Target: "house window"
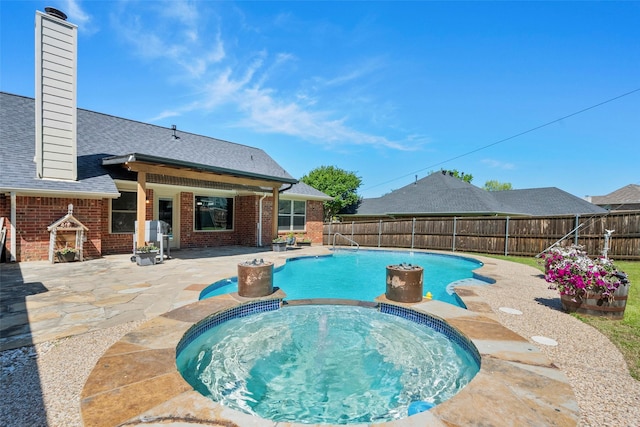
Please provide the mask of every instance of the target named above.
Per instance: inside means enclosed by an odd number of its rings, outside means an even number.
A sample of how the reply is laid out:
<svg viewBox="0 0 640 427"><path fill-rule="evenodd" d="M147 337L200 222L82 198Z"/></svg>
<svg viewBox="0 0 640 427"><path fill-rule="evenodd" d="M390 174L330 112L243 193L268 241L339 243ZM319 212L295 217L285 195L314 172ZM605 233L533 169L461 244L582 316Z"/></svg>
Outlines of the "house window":
<svg viewBox="0 0 640 427"><path fill-rule="evenodd" d="M118 199L111 199L111 233L135 233L135 222L137 218L137 192L120 191L121 195Z"/></svg>
<svg viewBox="0 0 640 427"><path fill-rule="evenodd" d="M284 200L279 200L278 211L278 231L305 231L306 215L306 201Z"/></svg>
<svg viewBox="0 0 640 427"><path fill-rule="evenodd" d="M233 198L201 196L195 196L194 222L195 230L202 231L225 230L233 230Z"/></svg>

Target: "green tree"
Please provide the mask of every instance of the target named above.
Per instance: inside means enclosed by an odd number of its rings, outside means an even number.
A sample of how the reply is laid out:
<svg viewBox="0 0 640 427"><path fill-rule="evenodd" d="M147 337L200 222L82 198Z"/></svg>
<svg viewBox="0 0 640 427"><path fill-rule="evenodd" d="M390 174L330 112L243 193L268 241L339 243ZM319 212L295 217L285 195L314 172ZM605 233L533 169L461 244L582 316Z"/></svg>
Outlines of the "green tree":
<svg viewBox="0 0 640 427"><path fill-rule="evenodd" d="M321 166L314 169L300 179L303 182L335 199L324 202L324 215L325 221L330 221L332 217L339 213L354 212L360 201L360 196L356 193L362 182L355 172L351 172L332 166Z"/></svg>
<svg viewBox="0 0 640 427"><path fill-rule="evenodd" d="M470 184L473 179L473 175L469 174L465 174L464 172L460 172L456 169L453 170L449 172L452 172L454 177L458 178Z"/></svg>
<svg viewBox="0 0 640 427"><path fill-rule="evenodd" d="M513 188L512 187L511 183L502 183L496 180L490 180L485 182L483 189L484 189L488 191L499 191L510 190Z"/></svg>
<svg viewBox="0 0 640 427"><path fill-rule="evenodd" d="M456 169L450 170L446 170L442 169L438 172L443 173L449 174L470 184L473 179L473 175L471 174L467 174L463 172L460 172ZM427 174L430 175L436 172L432 170Z"/></svg>

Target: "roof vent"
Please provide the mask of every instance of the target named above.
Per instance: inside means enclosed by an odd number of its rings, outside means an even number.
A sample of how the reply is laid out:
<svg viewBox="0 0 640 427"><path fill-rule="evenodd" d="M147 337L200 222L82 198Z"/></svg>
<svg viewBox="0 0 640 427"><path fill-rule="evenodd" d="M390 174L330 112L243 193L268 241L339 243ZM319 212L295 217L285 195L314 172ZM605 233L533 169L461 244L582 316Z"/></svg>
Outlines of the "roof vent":
<svg viewBox="0 0 640 427"><path fill-rule="evenodd" d="M67 17L67 15L63 12L59 10L52 7L45 7L45 10L47 14L66 21Z"/></svg>
<svg viewBox="0 0 640 427"><path fill-rule="evenodd" d="M177 136L176 132L177 128L176 125L172 125L171 130L172 128L173 134L174 135L172 135L175 140L179 140L180 138L181 137Z"/></svg>

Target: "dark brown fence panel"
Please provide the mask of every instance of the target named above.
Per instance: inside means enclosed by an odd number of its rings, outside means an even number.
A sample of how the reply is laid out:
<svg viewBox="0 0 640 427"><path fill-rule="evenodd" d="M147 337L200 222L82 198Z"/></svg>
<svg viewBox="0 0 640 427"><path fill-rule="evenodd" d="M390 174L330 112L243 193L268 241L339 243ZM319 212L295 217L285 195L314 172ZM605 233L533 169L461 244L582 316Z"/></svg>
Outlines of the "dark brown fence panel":
<svg viewBox="0 0 640 427"><path fill-rule="evenodd" d="M394 219L360 221L324 224L324 243L332 246L335 233L341 234L365 247L393 247L459 251L528 256L536 256L563 238L562 244L576 243L583 246L590 255L595 256L603 252L607 230L613 230L609 243L608 255L612 258L622 260L640 260L640 211L627 211L598 216L510 217L427 217L411 219ZM349 241L339 236L335 239L337 245L349 245Z"/></svg>

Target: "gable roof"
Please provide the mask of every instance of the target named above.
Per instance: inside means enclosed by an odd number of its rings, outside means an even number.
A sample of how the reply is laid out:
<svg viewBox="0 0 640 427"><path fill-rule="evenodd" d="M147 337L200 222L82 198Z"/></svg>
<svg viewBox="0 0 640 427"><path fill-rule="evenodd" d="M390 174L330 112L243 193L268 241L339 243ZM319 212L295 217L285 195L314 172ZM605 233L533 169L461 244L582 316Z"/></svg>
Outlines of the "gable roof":
<svg viewBox="0 0 640 427"><path fill-rule="evenodd" d="M33 160L35 153L35 99L0 92L0 149L3 154L1 164L3 172L0 177L0 190L83 193L99 197L116 197L118 193L113 178L126 176L123 169L103 165L104 158L111 159L111 164L124 163L133 155L139 159L156 160L200 170L285 183L297 183L295 179L261 149L177 130L175 139L171 129L81 109L77 110L77 127L78 181L46 180L36 178Z"/></svg>
<svg viewBox="0 0 640 427"><path fill-rule="evenodd" d="M464 215L532 215L537 216L571 214L606 213L607 211L584 200L556 188L543 188L489 192L441 171L437 172L379 198L363 199L355 215L360 216L411 216Z"/></svg>
<svg viewBox="0 0 640 427"><path fill-rule="evenodd" d="M640 203L640 185L634 184L630 184L603 196L591 196L591 202L598 205L610 205L634 203Z"/></svg>
<svg viewBox="0 0 640 427"><path fill-rule="evenodd" d="M580 198L555 187L546 187L544 188L538 188L500 191L491 192L492 196L501 202L512 207L515 212L519 212L525 215L540 216L545 216L575 214L590 214L605 213L608 211L601 208Z"/></svg>
<svg viewBox="0 0 640 427"><path fill-rule="evenodd" d="M308 200L329 201L335 199L305 183L300 181L289 188L289 185L282 185L281 190L283 195L297 196L301 196L305 199Z"/></svg>

